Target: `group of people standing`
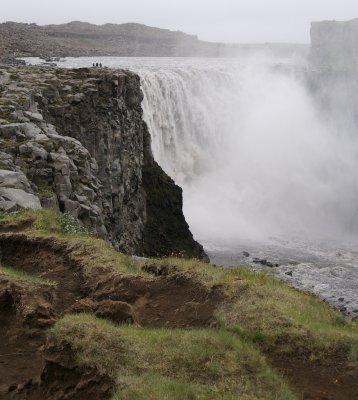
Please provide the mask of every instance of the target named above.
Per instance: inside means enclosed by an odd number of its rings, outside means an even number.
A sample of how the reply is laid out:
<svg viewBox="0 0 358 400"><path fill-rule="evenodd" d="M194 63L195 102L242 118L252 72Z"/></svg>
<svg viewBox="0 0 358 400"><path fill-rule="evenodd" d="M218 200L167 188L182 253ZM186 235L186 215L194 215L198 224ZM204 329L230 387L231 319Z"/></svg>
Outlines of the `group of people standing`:
<svg viewBox="0 0 358 400"><path fill-rule="evenodd" d="M93 67L97 67L102 68L102 63L98 63L97 61L97 63L93 63Z"/></svg>

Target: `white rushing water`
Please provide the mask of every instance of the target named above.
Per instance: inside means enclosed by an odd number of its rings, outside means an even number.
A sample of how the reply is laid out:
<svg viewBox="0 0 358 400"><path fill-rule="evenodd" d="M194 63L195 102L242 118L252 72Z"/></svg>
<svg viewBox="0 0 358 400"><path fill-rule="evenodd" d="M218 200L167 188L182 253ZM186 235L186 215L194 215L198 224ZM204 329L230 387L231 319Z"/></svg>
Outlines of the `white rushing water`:
<svg viewBox="0 0 358 400"><path fill-rule="evenodd" d="M323 113L307 87L304 77L305 62L294 60L280 60L258 55L241 59L99 58L95 60L88 58L68 59L60 65L68 67L90 66L95 61L112 68L127 68L140 74L144 96L143 110L152 138L153 153L160 165L184 190L184 213L196 238L203 242L213 261L228 265L237 263L254 265L252 257L267 258L280 265L270 270L297 286L316 292L353 315L358 308L358 254L354 251L358 229L358 135L352 135L352 129L342 129L341 122ZM244 249L251 253L247 259L241 255Z"/></svg>

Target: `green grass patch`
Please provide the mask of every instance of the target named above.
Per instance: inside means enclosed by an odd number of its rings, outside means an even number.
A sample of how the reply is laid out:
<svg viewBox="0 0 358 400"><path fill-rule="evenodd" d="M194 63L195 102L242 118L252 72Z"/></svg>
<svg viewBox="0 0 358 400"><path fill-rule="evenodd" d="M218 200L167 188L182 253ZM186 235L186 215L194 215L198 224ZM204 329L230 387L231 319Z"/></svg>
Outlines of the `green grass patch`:
<svg viewBox="0 0 358 400"><path fill-rule="evenodd" d="M78 237L85 237L90 236L88 230L84 227L71 215L67 213L62 214L52 209L46 209L34 210L28 209L26 210L21 210L13 212L8 212L0 211L0 220L18 222L31 218L34 222L34 232L46 234L56 234L69 237L73 236Z"/></svg>
<svg viewBox="0 0 358 400"><path fill-rule="evenodd" d="M33 220L33 227L25 232L30 236L53 237L63 241L73 257L79 260L83 260L84 272L90 275L94 268L105 268L111 270L113 273L150 276L141 270L135 261L131 257L115 251L104 241L94 237L69 214L62 214L52 209L43 209L39 210L23 210L10 213L4 212L0 212L0 222L4 223L8 222L21 224L21 222L31 219Z"/></svg>
<svg viewBox="0 0 358 400"><path fill-rule="evenodd" d="M27 272L17 270L0 264L0 275L5 275L9 280L14 281L20 281L33 284L38 284L56 287L57 283L37 276L26 273Z"/></svg>
<svg viewBox="0 0 358 400"><path fill-rule="evenodd" d="M80 365L95 367L101 372L110 375L118 384L117 393L113 396L114 400L145 399L219 399L232 400L237 399L288 400L296 398L289 389L285 381L268 366L265 359L254 346L241 340L237 335L228 332L211 330L143 329L131 326L117 326L89 315L79 315L75 316L66 316L53 327L50 333L59 344L64 341L70 343Z"/></svg>
<svg viewBox="0 0 358 400"><path fill-rule="evenodd" d="M17 211L9 212L4 211L0 211L0 220L8 220L6 221L19 220L26 212L26 210L21 210Z"/></svg>

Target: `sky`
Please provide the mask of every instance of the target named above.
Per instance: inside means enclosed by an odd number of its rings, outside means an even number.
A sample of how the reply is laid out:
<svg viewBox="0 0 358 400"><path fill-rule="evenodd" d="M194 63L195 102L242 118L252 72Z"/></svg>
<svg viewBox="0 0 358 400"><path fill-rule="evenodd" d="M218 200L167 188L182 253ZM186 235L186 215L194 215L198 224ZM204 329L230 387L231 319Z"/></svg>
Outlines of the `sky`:
<svg viewBox="0 0 358 400"><path fill-rule="evenodd" d="M10 21L36 23L42 25L63 23L77 20L100 24L109 22L114 23L137 22L152 26L174 30L179 30L192 34L197 34L201 40L228 42L286 42L309 43L310 21L329 20L348 20L358 17L358 0L18 0L14 1L0 0L0 18L1 22Z"/></svg>

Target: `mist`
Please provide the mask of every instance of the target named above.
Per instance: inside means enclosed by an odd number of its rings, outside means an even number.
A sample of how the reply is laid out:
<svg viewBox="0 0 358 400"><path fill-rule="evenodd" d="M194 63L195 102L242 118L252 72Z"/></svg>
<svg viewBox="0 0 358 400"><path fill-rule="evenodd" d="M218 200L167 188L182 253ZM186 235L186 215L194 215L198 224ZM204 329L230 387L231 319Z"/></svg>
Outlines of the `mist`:
<svg viewBox="0 0 358 400"><path fill-rule="evenodd" d="M313 96L303 75L296 73L291 64L281 69L265 54L260 57L253 57L213 68L202 64L194 68L183 66L158 72L142 72L144 90L146 97L144 104L145 113L153 138L153 148L156 157L169 175L184 188L184 206L185 214L195 235L205 240L220 239L233 241L244 238L263 239L271 235L289 236L294 235L317 238L349 236L357 233L358 223L357 205L358 181L355 172L358 168L358 140L354 133L356 126L352 118L347 118L348 105L341 96L340 106L335 104L336 118L321 107L317 96ZM344 130L342 122L338 115L344 115Z"/></svg>
<svg viewBox="0 0 358 400"><path fill-rule="evenodd" d="M239 242L245 240L264 241L273 236L322 240L342 238L353 240L358 232L358 178L355 172L358 168L358 154L357 119L353 102L358 83L342 76L317 88L312 83L311 67L304 58L297 57L280 59L268 52L259 51L236 59L132 58L98 58L103 64L115 68L120 60L121 67L132 69L140 75L144 99L142 103L144 114L152 139L152 148L155 158L166 172L183 190L185 216L195 237L202 241ZM68 59L65 65L78 67L90 64L92 59Z"/></svg>

